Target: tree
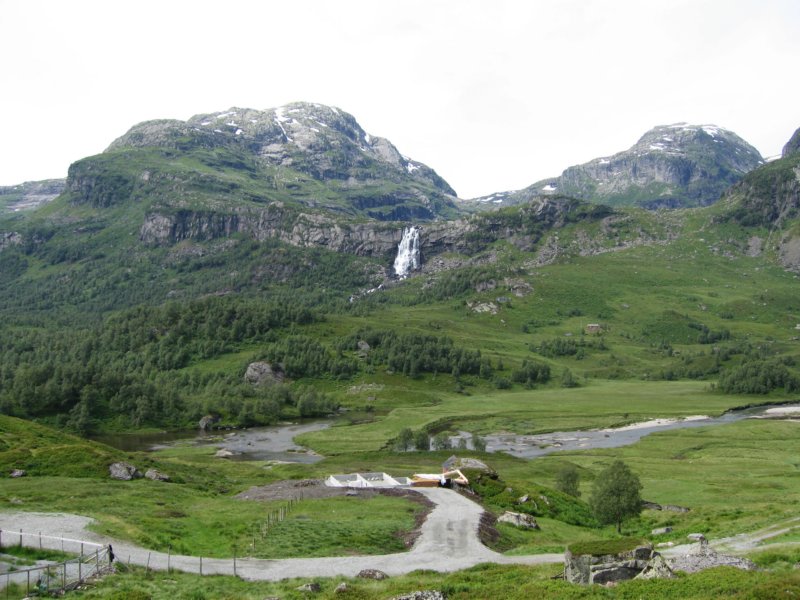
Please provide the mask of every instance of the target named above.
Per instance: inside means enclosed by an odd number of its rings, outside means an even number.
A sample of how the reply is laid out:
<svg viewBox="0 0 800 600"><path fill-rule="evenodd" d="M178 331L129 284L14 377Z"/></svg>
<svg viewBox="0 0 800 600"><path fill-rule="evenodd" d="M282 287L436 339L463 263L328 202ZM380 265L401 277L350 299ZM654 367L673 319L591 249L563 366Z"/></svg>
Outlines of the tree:
<svg viewBox="0 0 800 600"><path fill-rule="evenodd" d="M395 445L396 450L405 452L409 450L413 442L414 436L410 428L403 428L399 433Z"/></svg>
<svg viewBox="0 0 800 600"><path fill-rule="evenodd" d="M475 433L473 433L472 436L471 441L473 449L480 452L486 452L486 441Z"/></svg>
<svg viewBox="0 0 800 600"><path fill-rule="evenodd" d="M444 431L435 435L433 441L433 445L436 450L448 450L452 448L450 438Z"/></svg>
<svg viewBox="0 0 800 600"><path fill-rule="evenodd" d="M621 533L621 524L623 520L629 517L638 515L641 511L642 500L640 494L642 486L637 475L632 472L624 462L617 460L600 473L595 481L589 503L596 518L603 524L611 524L616 523L618 533Z"/></svg>
<svg viewBox="0 0 800 600"><path fill-rule="evenodd" d="M567 388L571 388L578 387L578 382L575 378L570 369L566 368L562 374L561 383L562 387Z"/></svg>
<svg viewBox="0 0 800 600"><path fill-rule="evenodd" d="M556 477L556 488L560 491L564 493L577 498L581 495L579 488L579 474L577 468L572 464L567 464L560 469Z"/></svg>
<svg viewBox="0 0 800 600"><path fill-rule="evenodd" d="M424 430L418 430L414 435L414 445L417 451L430 451L430 438L428 432Z"/></svg>

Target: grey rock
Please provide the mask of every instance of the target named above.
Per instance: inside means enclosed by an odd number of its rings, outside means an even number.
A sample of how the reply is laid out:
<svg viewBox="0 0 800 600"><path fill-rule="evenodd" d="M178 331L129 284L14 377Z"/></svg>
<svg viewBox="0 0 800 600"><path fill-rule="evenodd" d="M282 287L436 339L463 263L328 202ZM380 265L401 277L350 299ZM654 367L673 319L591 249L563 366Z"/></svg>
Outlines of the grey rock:
<svg viewBox="0 0 800 600"><path fill-rule="evenodd" d="M482 471L488 473L492 473L495 471L485 463L477 459L468 457L459 457L452 454L442 465L443 470L466 469L472 469Z"/></svg>
<svg viewBox="0 0 800 600"><path fill-rule="evenodd" d="M346 582L340 582L336 587L333 592L337 594L345 593L349 591L349 587Z"/></svg>
<svg viewBox="0 0 800 600"><path fill-rule="evenodd" d="M508 523L520 528L532 530L539 530L540 527L533 516L526 514L509 511L505 511L497 520L499 522Z"/></svg>
<svg viewBox="0 0 800 600"><path fill-rule="evenodd" d="M251 363L248 366L244 378L246 382L255 385L269 385L285 382L285 374L280 365L276 365L266 362L259 361Z"/></svg>
<svg viewBox="0 0 800 600"><path fill-rule="evenodd" d="M672 527L667 526L667 527L658 528L654 529L651 531L651 535L661 535L665 534L670 533L674 530Z"/></svg>
<svg viewBox="0 0 800 600"><path fill-rule="evenodd" d="M643 579L655 579L674 578L675 574L669 564L663 556L655 552L652 558L647 565L636 578Z"/></svg>
<svg viewBox="0 0 800 600"><path fill-rule="evenodd" d="M22 244L23 240L22 236L16 232L0 232L0 252L10 247Z"/></svg>
<svg viewBox="0 0 800 600"><path fill-rule="evenodd" d="M645 570L655 554L650 544L636 548L630 551L617 554L597 556L593 555L573 555L568 549L565 555L565 578L572 583L589 584L594 583L603 584L630 579L635 577Z"/></svg>
<svg viewBox="0 0 800 600"><path fill-rule="evenodd" d="M321 591L321 587L319 583L314 582L310 582L297 587L297 591L306 592L317 593Z"/></svg>
<svg viewBox="0 0 800 600"><path fill-rule="evenodd" d="M220 458L229 458L235 455L235 453L231 451L226 448L221 448L215 453L215 457Z"/></svg>
<svg viewBox="0 0 800 600"><path fill-rule="evenodd" d="M389 577L385 572L375 569L362 569L357 575L357 577L361 578L377 580L383 580Z"/></svg>
<svg viewBox="0 0 800 600"><path fill-rule="evenodd" d="M446 600L446 596L441 591L435 590L420 590L422 591L417 591L392 597L390 600Z"/></svg>
<svg viewBox="0 0 800 600"><path fill-rule="evenodd" d="M719 554L706 543L702 542L688 553L682 556L675 557L670 559L669 565L673 571L682 571L688 573L693 573L707 569L722 566L728 566L738 568L744 570L756 570L757 566L749 559L727 555Z"/></svg>
<svg viewBox="0 0 800 600"><path fill-rule="evenodd" d="M166 474L156 469L150 468L145 473L145 478L156 481L162 481L166 482L170 481L170 477Z"/></svg>
<svg viewBox="0 0 800 600"><path fill-rule="evenodd" d="M219 417L212 415L206 415L200 419L198 424L200 429L205 431L209 429L212 425L219 421Z"/></svg>
<svg viewBox="0 0 800 600"><path fill-rule="evenodd" d="M13 469L10 473L9 477L14 478L16 478L23 477L27 475L26 471L22 469Z"/></svg>
<svg viewBox="0 0 800 600"><path fill-rule="evenodd" d="M143 477L136 467L126 462L115 462L109 466L109 472L112 479L127 481L137 478Z"/></svg>
<svg viewBox="0 0 800 600"><path fill-rule="evenodd" d="M700 533L691 533L687 535L687 539L697 542L706 542L707 540L704 534Z"/></svg>

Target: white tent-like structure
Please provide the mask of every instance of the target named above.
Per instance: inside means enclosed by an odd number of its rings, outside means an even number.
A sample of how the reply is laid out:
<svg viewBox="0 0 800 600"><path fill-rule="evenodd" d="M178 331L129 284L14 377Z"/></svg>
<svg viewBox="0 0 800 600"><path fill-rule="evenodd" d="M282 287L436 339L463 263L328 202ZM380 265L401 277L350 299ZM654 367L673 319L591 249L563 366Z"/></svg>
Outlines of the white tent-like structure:
<svg viewBox="0 0 800 600"><path fill-rule="evenodd" d="M331 487L370 488L386 488L406 486L410 485L410 479L406 477L393 477L385 473L352 473L348 474L330 475L325 481L325 485Z"/></svg>

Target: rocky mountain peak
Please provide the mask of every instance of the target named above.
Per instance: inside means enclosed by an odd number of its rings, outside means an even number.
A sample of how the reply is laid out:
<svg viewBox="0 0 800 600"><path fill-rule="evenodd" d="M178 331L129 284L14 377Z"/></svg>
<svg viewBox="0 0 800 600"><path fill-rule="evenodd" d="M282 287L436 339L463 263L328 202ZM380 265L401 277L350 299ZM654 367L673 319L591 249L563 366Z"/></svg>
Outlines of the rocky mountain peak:
<svg viewBox="0 0 800 600"><path fill-rule="evenodd" d="M305 102L295 102L280 107L263 110L233 107L224 111L195 115L185 122L177 120L157 120L140 123L112 143L107 151L128 147L158 146L163 147L184 147L188 145L208 147L221 146L243 147L270 164L296 168L320 179L335 180L363 179L367 177L377 178L377 174L370 172L369 161L375 161L399 172L400 176L432 185L446 195L455 196L455 191L432 169L401 154L393 144L386 139L369 135L351 114L335 107Z"/></svg>
<svg viewBox="0 0 800 600"><path fill-rule="evenodd" d="M645 133L640 139L627 153L633 153L637 156L654 153L663 153L667 155L687 157L691 159L693 154L700 152L711 153L717 155L725 154L725 159L732 169L743 174L763 163L763 159L758 151L732 131L711 124L695 125L683 122L670 125L657 126Z"/></svg>
<svg viewBox="0 0 800 600"><path fill-rule="evenodd" d="M542 180L523 190L516 192L495 194L480 201L498 204L513 204L527 201L538 195L560 194L592 202L611 205L639 205L647 208L701 206L716 202L725 189L740 180L742 176L763 163L760 153L736 134L719 126L706 124L677 123L657 126L648 131L629 149L568 168L558 177Z"/></svg>

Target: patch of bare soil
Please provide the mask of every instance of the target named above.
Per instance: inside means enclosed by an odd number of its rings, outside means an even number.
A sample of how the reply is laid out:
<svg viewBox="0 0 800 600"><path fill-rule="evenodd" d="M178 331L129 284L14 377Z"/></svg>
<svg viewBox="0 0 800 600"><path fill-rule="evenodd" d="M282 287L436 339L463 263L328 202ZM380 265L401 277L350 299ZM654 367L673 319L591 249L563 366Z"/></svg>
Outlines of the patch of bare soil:
<svg viewBox="0 0 800 600"><path fill-rule="evenodd" d="M419 536L421 527L430 512L436 505L430 499L414 490L407 488L339 488L326 486L322 480L310 479L301 480L285 480L262 486L255 486L237 495L236 499L262 501L278 501L287 500L320 499L346 496L355 500L369 498L379 494L389 496L403 498L416 503L424 508L415 515L415 528L410 531L398 532L406 547L411 548Z"/></svg>

